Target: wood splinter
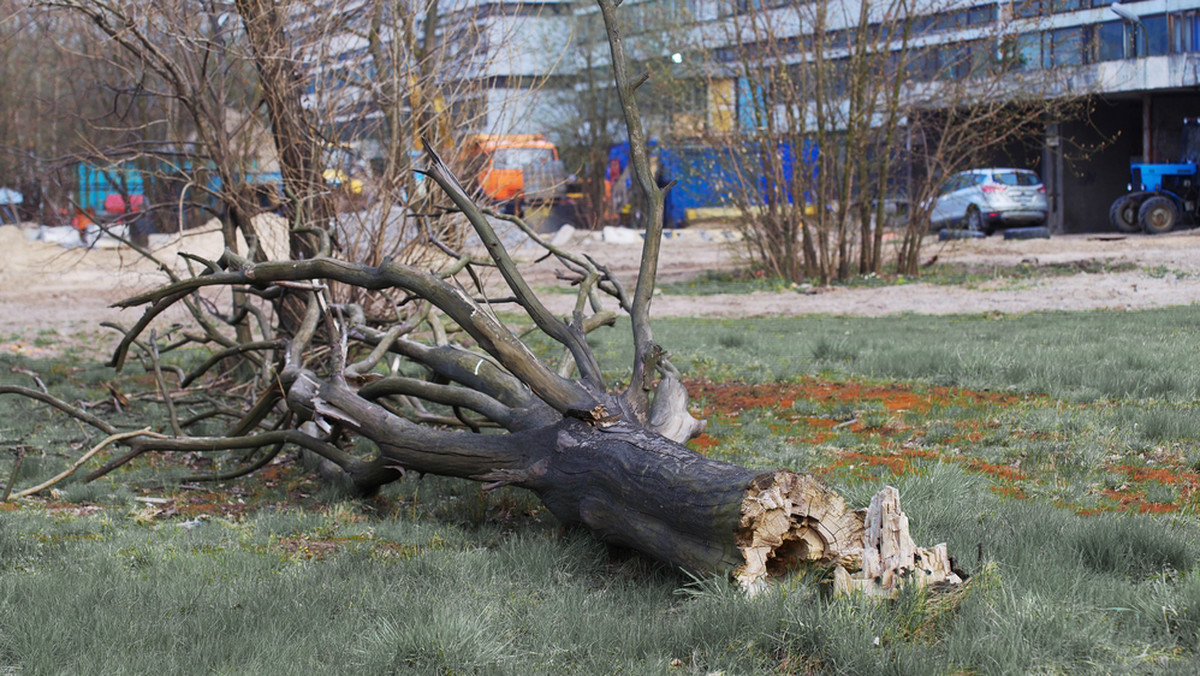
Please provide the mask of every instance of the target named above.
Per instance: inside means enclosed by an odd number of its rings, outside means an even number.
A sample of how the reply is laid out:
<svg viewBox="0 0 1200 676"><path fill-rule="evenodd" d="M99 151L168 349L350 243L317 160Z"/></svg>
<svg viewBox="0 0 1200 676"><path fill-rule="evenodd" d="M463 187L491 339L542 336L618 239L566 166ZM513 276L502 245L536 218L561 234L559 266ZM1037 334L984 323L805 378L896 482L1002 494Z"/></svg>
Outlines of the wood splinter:
<svg viewBox="0 0 1200 676"><path fill-rule="evenodd" d="M960 584L963 580L952 571L952 563L944 543L928 548L916 546L909 533L908 517L901 511L898 490L889 486L877 493L866 510L848 510L843 498L812 477L785 471L778 471L755 478L743 499L737 546L745 562L735 572L736 578L749 595L753 595L765 588L768 578L781 576L802 565L812 563L832 564L834 591L839 594L857 591L873 596L894 597L904 584L915 584L919 587L935 583Z"/></svg>

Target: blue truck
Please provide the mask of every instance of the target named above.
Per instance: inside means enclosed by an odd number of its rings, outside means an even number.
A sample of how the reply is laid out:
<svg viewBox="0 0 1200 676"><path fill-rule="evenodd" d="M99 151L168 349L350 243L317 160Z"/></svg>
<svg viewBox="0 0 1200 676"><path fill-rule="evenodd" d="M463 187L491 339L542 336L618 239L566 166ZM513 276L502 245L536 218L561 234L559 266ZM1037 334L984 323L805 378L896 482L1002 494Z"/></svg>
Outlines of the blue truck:
<svg viewBox="0 0 1200 676"><path fill-rule="evenodd" d="M1181 161L1177 163L1131 163L1131 182L1128 187L1130 193L1120 197L1111 204L1109 215L1111 224L1120 232L1159 234L1170 231L1185 219L1194 223L1197 219L1197 211L1200 204L1200 184L1197 179L1200 168L1200 118L1184 118L1181 136Z"/></svg>
<svg viewBox="0 0 1200 676"><path fill-rule="evenodd" d="M792 183L796 154L791 144L781 143L773 151L781 161L782 185L775 185L760 165L759 146L752 142L739 147L716 147L700 143L679 142L661 143L653 139L648 143L651 153L657 158L658 184L664 185L671 181L676 182L665 196L664 213L664 228L685 228L700 210L719 209L734 206L736 200L746 196L733 194L747 177L757 177L760 204L767 204L773 199L782 199L792 204ZM631 178L627 171L630 151L628 141L611 146L608 159L618 171L627 188L631 187ZM799 160L811 173L808 185L814 185L818 154L815 142L805 141L802 145ZM804 194L805 204L812 204L811 194Z"/></svg>

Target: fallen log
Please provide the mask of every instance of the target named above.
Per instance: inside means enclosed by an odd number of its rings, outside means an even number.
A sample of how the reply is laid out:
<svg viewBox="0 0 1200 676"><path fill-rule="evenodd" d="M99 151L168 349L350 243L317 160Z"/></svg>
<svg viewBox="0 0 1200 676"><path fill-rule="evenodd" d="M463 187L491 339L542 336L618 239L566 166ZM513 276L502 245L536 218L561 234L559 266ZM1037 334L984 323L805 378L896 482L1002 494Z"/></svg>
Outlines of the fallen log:
<svg viewBox="0 0 1200 676"><path fill-rule="evenodd" d="M890 596L905 584L960 583L943 543L927 549L914 544L895 488L885 487L866 509L852 510L841 496L815 478L785 470L762 472L705 457L673 440L622 420L600 425L569 417L545 427L502 435L440 435L438 447L390 441L411 438L410 424L359 397L347 387L329 383L314 391L312 376L299 380L290 399L299 409L306 399L321 402L323 412L380 444L379 465L521 487L533 491L561 523L584 526L603 541L633 549L693 573L731 573L748 593L758 593L772 578L783 577L807 565L831 566L836 591Z"/></svg>

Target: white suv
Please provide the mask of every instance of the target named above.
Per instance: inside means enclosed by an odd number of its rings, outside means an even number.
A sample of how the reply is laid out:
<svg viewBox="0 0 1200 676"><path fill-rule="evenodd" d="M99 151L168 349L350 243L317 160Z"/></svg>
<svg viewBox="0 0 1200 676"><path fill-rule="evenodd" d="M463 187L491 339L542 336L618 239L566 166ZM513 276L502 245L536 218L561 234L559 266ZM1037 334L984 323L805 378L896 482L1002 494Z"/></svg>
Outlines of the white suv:
<svg viewBox="0 0 1200 676"><path fill-rule="evenodd" d="M973 169L952 175L941 187L930 217L933 229L961 227L990 234L999 228L1011 225L1041 225L1046 219L1048 207L1044 187L1038 175L1031 170L1005 168Z"/></svg>

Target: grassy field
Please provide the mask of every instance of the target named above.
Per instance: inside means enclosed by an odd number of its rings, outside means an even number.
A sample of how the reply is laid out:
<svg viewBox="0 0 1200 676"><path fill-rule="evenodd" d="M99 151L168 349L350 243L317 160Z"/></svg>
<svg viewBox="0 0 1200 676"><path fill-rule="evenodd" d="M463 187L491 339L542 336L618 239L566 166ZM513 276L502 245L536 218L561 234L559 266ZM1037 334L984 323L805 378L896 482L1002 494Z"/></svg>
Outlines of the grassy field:
<svg viewBox="0 0 1200 676"><path fill-rule="evenodd" d="M409 673L420 674L1195 673L1200 670L1200 420L1199 307L1142 312L1045 313L1015 316L673 320L656 323L656 338L671 349L710 428L691 447L754 468L788 467L817 474L860 506L884 484L898 486L918 543L946 542L970 583L952 593L909 593L891 602L825 597L819 569L751 601L722 579L694 579L559 527L531 496L508 488L485 494L474 484L430 477L402 481L372 500L355 500L316 482L300 461L275 464L256 476L218 486L164 485L161 479L210 460L195 457L149 460L96 484L62 484L50 497L0 507L0 673ZM0 399L0 481L9 481L15 449L25 449L18 489L67 465L97 439L61 416L10 397ZM110 386L129 391L145 376L120 377L92 362L27 360L0 356L0 382L31 385L31 370L53 391L72 401L99 401ZM621 375L629 360L623 325L589 339L613 376ZM153 402L134 399L121 422L130 428L156 421Z"/></svg>

